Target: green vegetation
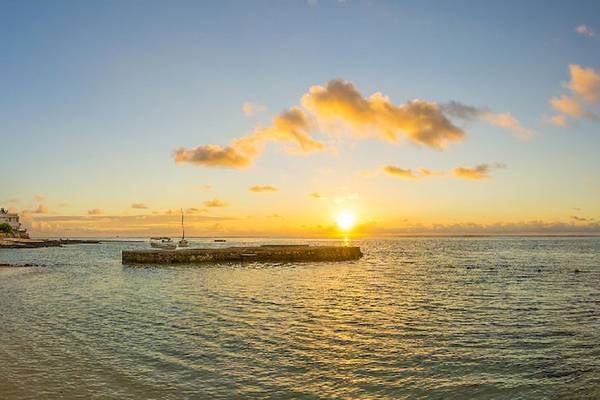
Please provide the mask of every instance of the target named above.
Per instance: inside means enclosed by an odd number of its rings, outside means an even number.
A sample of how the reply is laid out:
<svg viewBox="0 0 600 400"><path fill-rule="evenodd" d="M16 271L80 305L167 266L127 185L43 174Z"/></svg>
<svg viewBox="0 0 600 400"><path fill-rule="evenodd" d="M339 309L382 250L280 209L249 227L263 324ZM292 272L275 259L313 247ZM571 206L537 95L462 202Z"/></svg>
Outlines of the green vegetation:
<svg viewBox="0 0 600 400"><path fill-rule="evenodd" d="M13 229L10 225L6 223L2 223L1 225L0 223L0 233L11 234L15 233L14 232Z"/></svg>

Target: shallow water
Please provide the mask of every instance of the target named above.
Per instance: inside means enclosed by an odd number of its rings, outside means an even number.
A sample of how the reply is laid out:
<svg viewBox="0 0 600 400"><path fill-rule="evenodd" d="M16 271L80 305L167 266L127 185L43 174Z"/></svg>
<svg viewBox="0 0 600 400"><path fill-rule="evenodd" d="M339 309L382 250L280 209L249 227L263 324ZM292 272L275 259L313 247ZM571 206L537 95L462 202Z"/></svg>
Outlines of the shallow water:
<svg viewBox="0 0 600 400"><path fill-rule="evenodd" d="M0 269L0 398L5 399L179 399L264 397L277 398L379 398L484 399L600 398L600 238L417 238L356 241L366 255L360 261L316 264L240 264L162 267L128 267L120 264L120 250L147 247L147 243L112 243L25 250L0 250L0 262L39 263L46 267ZM234 240L239 244L274 242L274 240Z"/></svg>

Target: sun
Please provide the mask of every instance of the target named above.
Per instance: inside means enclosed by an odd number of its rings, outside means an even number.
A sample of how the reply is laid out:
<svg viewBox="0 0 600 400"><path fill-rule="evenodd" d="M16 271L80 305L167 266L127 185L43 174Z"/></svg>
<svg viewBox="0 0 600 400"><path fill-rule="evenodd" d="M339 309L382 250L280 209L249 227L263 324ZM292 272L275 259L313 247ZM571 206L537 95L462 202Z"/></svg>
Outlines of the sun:
<svg viewBox="0 0 600 400"><path fill-rule="evenodd" d="M340 229L344 231L348 231L352 229L356 222L356 217L355 215L351 213L346 211L341 211L343 212L338 213L336 217L336 223Z"/></svg>

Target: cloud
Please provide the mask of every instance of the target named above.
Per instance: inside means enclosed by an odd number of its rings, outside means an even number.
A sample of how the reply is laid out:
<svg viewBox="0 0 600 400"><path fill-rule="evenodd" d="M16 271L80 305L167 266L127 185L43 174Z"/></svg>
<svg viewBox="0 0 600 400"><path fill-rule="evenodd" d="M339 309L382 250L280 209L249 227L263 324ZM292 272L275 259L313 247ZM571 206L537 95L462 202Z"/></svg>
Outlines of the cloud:
<svg viewBox="0 0 600 400"><path fill-rule="evenodd" d="M443 111L449 115L458 118L466 120L480 120L505 129L510 131L523 140L531 139L536 134L533 130L523 127L519 121L509 113L494 113L486 108L479 108L463 104L456 101L452 101L443 105L442 106Z"/></svg>
<svg viewBox="0 0 600 400"><path fill-rule="evenodd" d="M201 165L212 167L245 168L249 166L252 162L252 158L238 152L235 148L228 146L224 148L218 145L202 145L192 149L179 148L175 151L174 156L176 163L180 164L185 163Z"/></svg>
<svg viewBox="0 0 600 400"><path fill-rule="evenodd" d="M32 198L37 202L41 202L45 201L45 196L41 195L36 195Z"/></svg>
<svg viewBox="0 0 600 400"><path fill-rule="evenodd" d="M590 27L584 24L581 24L575 28L575 31L580 34L591 37L594 37L596 34Z"/></svg>
<svg viewBox="0 0 600 400"><path fill-rule="evenodd" d="M310 198L322 200L327 199L327 197L325 197L321 194L316 192L313 192L309 194L309 196Z"/></svg>
<svg viewBox="0 0 600 400"><path fill-rule="evenodd" d="M547 118L547 121L555 125L563 127L567 127L568 125L567 119L565 115L558 114Z"/></svg>
<svg viewBox="0 0 600 400"><path fill-rule="evenodd" d="M339 124L343 127L349 129L353 136L360 138L374 138L395 143L402 139L421 145L437 149L444 149L449 142L461 141L464 137L464 132L447 119L440 108L436 103L419 100L413 100L404 104L396 105L391 102L389 98L378 91L367 98L362 96L351 82L338 79L330 80L325 86L314 86L302 97L301 104L316 117L322 130L335 130L335 125Z"/></svg>
<svg viewBox="0 0 600 400"><path fill-rule="evenodd" d="M584 117L596 121L600 121L600 118L589 108L600 101L600 77L596 71L592 68L585 68L572 63L569 67L570 80L567 82L563 82L562 86L569 90L570 94L562 94L558 97L552 97L549 102L552 107L561 114L551 117L548 121L560 126L568 126L567 116L576 119Z"/></svg>
<svg viewBox="0 0 600 400"><path fill-rule="evenodd" d="M216 199L208 200L203 202L203 206L209 208L214 208L227 207L229 204L226 202L222 200L218 199L214 198Z"/></svg>
<svg viewBox="0 0 600 400"><path fill-rule="evenodd" d="M458 167L454 168L452 172L455 177L464 179L473 180L480 180L491 179L491 176L489 174L491 170L496 169L505 168L505 164L494 163L496 164L480 164L472 168L466 167Z"/></svg>
<svg viewBox="0 0 600 400"><path fill-rule="evenodd" d="M472 168L460 166L455 168L451 171L452 175L458 178L474 180L482 180L492 178L489 174L493 169L501 169L506 167L504 164L498 163L492 164L480 164ZM415 170L408 168L403 168L392 165L385 165L380 169L386 174L406 179L419 179L427 177L437 177L447 175L444 171L431 170L424 168L419 168Z"/></svg>
<svg viewBox="0 0 600 400"><path fill-rule="evenodd" d="M131 208L136 209L146 209L149 207L146 204L142 203L133 203L131 206Z"/></svg>
<svg viewBox="0 0 600 400"><path fill-rule="evenodd" d="M120 235L128 236L175 236L180 234L180 219L175 218L171 215L160 214L160 215L142 214L138 215L70 215L34 216L32 220L30 214L28 222L31 227L30 232L40 236L51 236L92 237ZM220 217L197 214L188 214L186 218L186 233L201 235L209 232L207 224L224 221L237 221L235 217ZM177 210L178 215L181 210Z"/></svg>
<svg viewBox="0 0 600 400"><path fill-rule="evenodd" d="M95 209L88 210L87 214L90 215L101 215L103 214L103 210L99 208L95 208Z"/></svg>
<svg viewBox="0 0 600 400"><path fill-rule="evenodd" d="M338 138L342 134L348 134L355 139L375 139L395 143L402 140L435 149L444 149L449 143L463 141L465 133L448 119L443 110L437 103L420 100L412 100L402 104L393 104L389 98L378 92L368 97L364 97L351 82L340 79L334 79L321 86L312 86L307 93L303 95L300 102L302 107L291 107L274 117L270 126L258 128L244 136L234 139L228 145L205 144L192 148L179 148L175 150L173 156L176 163L229 168L247 168L263 153L267 142L273 142L283 146L289 154L303 155L328 150L326 143L313 137L312 133L317 132L328 138ZM523 127L509 114L491 114L487 116L491 123L502 126L524 136L531 132Z"/></svg>
<svg viewBox="0 0 600 400"><path fill-rule="evenodd" d="M43 204L39 204L36 210L31 211L31 213L36 214L47 214L49 211L47 206Z"/></svg>
<svg viewBox="0 0 600 400"><path fill-rule="evenodd" d="M205 213L209 211L208 210L204 208L198 209L200 208L187 208L185 211L186 213L193 214Z"/></svg>
<svg viewBox="0 0 600 400"><path fill-rule="evenodd" d="M552 107L556 110L574 118L578 118L582 116L584 112L579 102L574 98L566 95L562 95L559 97L555 97L551 98L550 103Z"/></svg>
<svg viewBox="0 0 600 400"><path fill-rule="evenodd" d="M176 150L174 156L176 163L186 163L214 167L245 168L251 165L254 160L261 155L267 142L276 142L284 145L289 154L307 154L317 151L322 151L326 148L325 144L314 139L308 133L311 126L309 119L303 110L297 107L293 107L283 112L274 118L270 127L255 129L252 133L232 141L228 146L224 147L217 145L203 145L190 149L180 148Z"/></svg>
<svg viewBox="0 0 600 400"><path fill-rule="evenodd" d="M251 192L257 193L262 192L276 192L278 189L276 187L269 185L257 185L250 187L249 190Z"/></svg>
<svg viewBox="0 0 600 400"><path fill-rule="evenodd" d="M569 223L557 221L549 221L534 220L530 221L504 222L499 222L488 224L484 224L469 222L464 222L449 224L434 224L428 225L417 223L413 224L407 223L407 226L392 228L385 228L374 226L368 227L366 231L373 235L382 236L422 235L427 236L484 235L572 235L589 234L596 235L600 234L600 223L596 222L581 222Z"/></svg>
<svg viewBox="0 0 600 400"><path fill-rule="evenodd" d="M383 167L383 171L388 174L391 175L403 178L410 179L417 179L418 177L412 169L405 169L395 166L389 165L387 165Z"/></svg>
<svg viewBox="0 0 600 400"><path fill-rule="evenodd" d="M396 176L401 178L410 179L417 179L427 177L443 176L444 172L441 171L431 170L424 168L418 168L416 171L411 169L403 169L403 168L391 165L386 165L382 167L383 172L389 175Z"/></svg>
<svg viewBox="0 0 600 400"><path fill-rule="evenodd" d="M249 117L257 113L259 113L267 111L267 107L265 105L256 103L249 102L245 102L242 107L242 110L245 115Z"/></svg>
<svg viewBox="0 0 600 400"><path fill-rule="evenodd" d="M580 222L589 222L593 221L593 218L590 218L592 219L576 216L571 216L570 218L575 221Z"/></svg>
<svg viewBox="0 0 600 400"><path fill-rule="evenodd" d="M593 104L598 102L600 98L600 78L593 68L584 68L575 64L570 64L569 68L571 76L571 80L565 85L574 93L579 95L589 103Z"/></svg>
<svg viewBox="0 0 600 400"><path fill-rule="evenodd" d="M424 177L443 176L444 174L445 173L441 171L431 170L423 168L419 168L418 171L419 175Z"/></svg>

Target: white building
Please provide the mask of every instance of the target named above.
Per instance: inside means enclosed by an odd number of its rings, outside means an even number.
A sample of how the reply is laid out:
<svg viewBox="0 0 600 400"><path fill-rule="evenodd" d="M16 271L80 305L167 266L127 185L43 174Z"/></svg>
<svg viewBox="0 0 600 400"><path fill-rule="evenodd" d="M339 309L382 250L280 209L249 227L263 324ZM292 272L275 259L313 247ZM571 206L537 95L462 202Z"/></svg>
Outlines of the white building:
<svg viewBox="0 0 600 400"><path fill-rule="evenodd" d="M22 226L19 219L19 215L16 213L10 213L6 210L4 208L0 208L0 224L4 223L10 225L14 231L20 234L26 234L26 230Z"/></svg>

